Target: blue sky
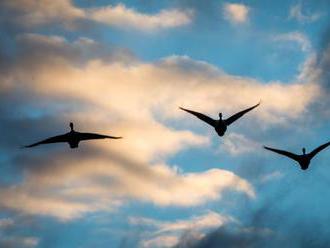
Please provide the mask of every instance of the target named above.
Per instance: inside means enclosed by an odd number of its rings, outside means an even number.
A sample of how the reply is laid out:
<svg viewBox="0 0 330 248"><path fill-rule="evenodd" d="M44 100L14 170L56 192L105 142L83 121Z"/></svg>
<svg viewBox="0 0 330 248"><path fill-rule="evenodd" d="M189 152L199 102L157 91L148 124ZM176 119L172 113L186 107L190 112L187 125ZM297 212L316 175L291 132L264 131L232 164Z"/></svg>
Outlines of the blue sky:
<svg viewBox="0 0 330 248"><path fill-rule="evenodd" d="M325 247L329 242L329 165L330 153L326 150L317 156L308 171L303 171L289 160L266 151L261 146L267 145L300 153L303 146L309 151L329 140L328 122L330 117L327 107L329 95L329 5L328 1L202 1L187 0L165 1L97 1L83 0L35 1L5 0L0 3L0 72L0 128L2 135L0 147L0 247L206 247ZM71 150L66 144L47 145L28 150L18 149L22 145L69 131L69 121L74 121L76 130L123 136L122 140L82 142L78 149ZM260 100L261 105L231 126L223 138L218 137L213 129L177 108L183 106L216 117L220 111L226 117L256 103Z"/></svg>

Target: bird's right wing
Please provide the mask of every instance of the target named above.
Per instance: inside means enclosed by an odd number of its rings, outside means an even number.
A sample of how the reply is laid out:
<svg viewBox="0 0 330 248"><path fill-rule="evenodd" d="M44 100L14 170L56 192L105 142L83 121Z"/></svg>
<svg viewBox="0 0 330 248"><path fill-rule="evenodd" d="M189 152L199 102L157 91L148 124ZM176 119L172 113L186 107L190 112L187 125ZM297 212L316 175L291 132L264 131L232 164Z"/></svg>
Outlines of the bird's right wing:
<svg viewBox="0 0 330 248"><path fill-rule="evenodd" d="M213 119L201 113L197 112L187 109L180 107L179 107L180 109L185 111L195 116L201 120L205 122L214 127L216 126L216 121Z"/></svg>
<svg viewBox="0 0 330 248"><path fill-rule="evenodd" d="M231 124L240 118L247 113L260 105L260 101L259 103L251 107L241 111L233 115L227 119L225 121L226 125L230 125Z"/></svg>
<svg viewBox="0 0 330 248"><path fill-rule="evenodd" d="M330 145L330 142L328 142L318 147L308 154L311 156L311 158L313 157L318 153Z"/></svg>
<svg viewBox="0 0 330 248"><path fill-rule="evenodd" d="M297 161L299 158L299 156L290 152L282 150L272 148L265 146L264 147L264 148L271 151L279 154L290 158Z"/></svg>
<svg viewBox="0 0 330 248"><path fill-rule="evenodd" d="M99 134L93 133L79 133L80 140L85 140L100 139L104 139L108 138L113 139L120 139L123 137L112 136Z"/></svg>
<svg viewBox="0 0 330 248"><path fill-rule="evenodd" d="M33 144L22 147L24 148L28 148L33 147L44 144L57 143L62 142L66 142L68 141L67 136L65 133L64 135L60 135L52 137L49 138Z"/></svg>

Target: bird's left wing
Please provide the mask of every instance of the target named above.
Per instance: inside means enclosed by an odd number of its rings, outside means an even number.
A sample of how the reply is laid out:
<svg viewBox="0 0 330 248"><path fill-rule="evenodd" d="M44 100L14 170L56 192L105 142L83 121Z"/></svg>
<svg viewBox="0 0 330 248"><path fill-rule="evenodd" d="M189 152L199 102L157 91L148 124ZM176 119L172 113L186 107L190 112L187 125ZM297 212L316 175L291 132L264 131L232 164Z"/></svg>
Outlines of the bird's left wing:
<svg viewBox="0 0 330 248"><path fill-rule="evenodd" d="M181 107L179 107L180 109L189 113L195 116L199 119L214 127L216 126L216 121L210 117L201 113L191 110Z"/></svg>
<svg viewBox="0 0 330 248"><path fill-rule="evenodd" d="M121 139L122 137L111 136L98 134L94 133L79 133L79 136L80 140L84 140L99 139L104 139L108 138L113 139Z"/></svg>
<svg viewBox="0 0 330 248"><path fill-rule="evenodd" d="M48 138L39 142L29 145L23 147L25 148L29 148L44 144L57 143L62 142L66 142L68 141L67 136L65 133L64 135L60 135Z"/></svg>
<svg viewBox="0 0 330 248"><path fill-rule="evenodd" d="M312 158L313 157L318 153L330 145L330 142L328 142L318 147L311 152L310 151L309 156Z"/></svg>
<svg viewBox="0 0 330 248"><path fill-rule="evenodd" d="M260 105L260 101L259 103L251 107L237 113L228 118L229 119L224 120L227 126L231 124L243 116L243 115L252 110Z"/></svg>
<svg viewBox="0 0 330 248"><path fill-rule="evenodd" d="M290 152L283 150L273 148L265 146L263 147L268 150L279 154L290 158L297 161L299 160L299 156Z"/></svg>

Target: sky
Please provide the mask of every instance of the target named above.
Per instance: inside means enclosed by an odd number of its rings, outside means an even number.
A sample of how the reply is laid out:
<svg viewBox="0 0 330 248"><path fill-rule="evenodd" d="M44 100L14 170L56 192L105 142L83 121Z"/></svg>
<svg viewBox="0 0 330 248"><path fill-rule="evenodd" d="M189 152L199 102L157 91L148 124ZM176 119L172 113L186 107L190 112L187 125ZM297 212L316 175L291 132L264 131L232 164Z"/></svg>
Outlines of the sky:
<svg viewBox="0 0 330 248"><path fill-rule="evenodd" d="M329 140L330 42L330 2L326 0L243 1L189 0L158 1L134 0L120 1L92 0L1 0L0 8L0 177L0 247L81 248L121 247L163 248L248 247L327 247L330 241L329 223L330 219L330 150L325 150L316 157L308 170L303 171L294 162L263 149L265 145L300 153L303 147L310 151ZM100 140L80 143L79 149L72 149L66 144L51 144L24 150L20 147L48 137L69 132L69 122L74 122L76 131L92 132L125 137L119 140ZM219 137L211 127L179 109L180 106L202 112L214 118L221 112L225 118L260 101L261 105L229 127L224 137Z"/></svg>

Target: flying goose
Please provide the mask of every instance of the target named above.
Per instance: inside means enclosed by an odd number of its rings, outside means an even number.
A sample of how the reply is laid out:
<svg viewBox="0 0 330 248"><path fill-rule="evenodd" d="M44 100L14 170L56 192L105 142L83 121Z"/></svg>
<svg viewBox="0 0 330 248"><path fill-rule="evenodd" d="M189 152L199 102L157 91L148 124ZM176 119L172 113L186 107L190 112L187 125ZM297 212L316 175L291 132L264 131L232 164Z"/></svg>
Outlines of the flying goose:
<svg viewBox="0 0 330 248"><path fill-rule="evenodd" d="M97 134L93 133L84 133L76 132L73 128L73 124L71 121L70 125L71 131L65 134L52 137L46 139L36 143L22 147L24 148L28 148L33 147L44 144L57 143L63 142L68 143L69 143L71 149L72 148L77 148L79 144L80 141L95 139L103 139L107 138L114 139L119 139L123 137L119 137L111 136Z"/></svg>
<svg viewBox="0 0 330 248"><path fill-rule="evenodd" d="M227 129L228 126L240 118L245 114L260 105L260 101L259 103L251 107L241 111L233 115L227 119L222 119L222 114L220 111L219 116L219 120L215 120L201 113L197 112L181 107L179 107L180 109L185 111L195 116L201 120L212 126L214 128L218 135L222 137L225 133Z"/></svg>
<svg viewBox="0 0 330 248"><path fill-rule="evenodd" d="M318 147L311 152L310 153L306 153L306 149L304 148L302 148L303 155L294 154L290 152L282 150L272 148L265 146L263 147L266 149L274 152L279 154L290 158L298 162L302 170L304 170L308 169L311 159L317 154L328 146L330 145L330 142L328 142Z"/></svg>

